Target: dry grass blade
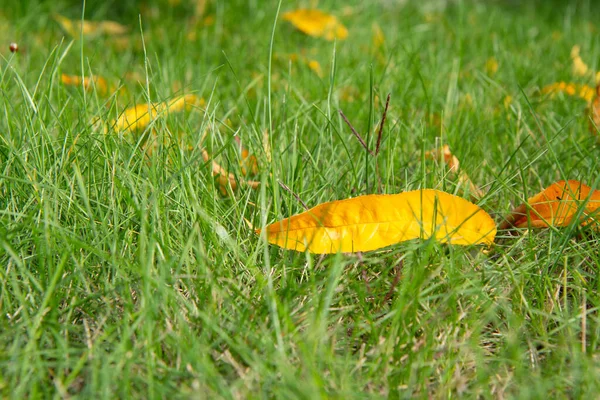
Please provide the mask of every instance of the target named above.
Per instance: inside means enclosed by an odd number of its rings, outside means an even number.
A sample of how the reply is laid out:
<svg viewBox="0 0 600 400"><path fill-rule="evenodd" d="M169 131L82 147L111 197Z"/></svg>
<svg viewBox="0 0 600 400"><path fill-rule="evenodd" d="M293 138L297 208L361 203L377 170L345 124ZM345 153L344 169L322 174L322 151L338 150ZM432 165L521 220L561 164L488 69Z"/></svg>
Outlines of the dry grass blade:
<svg viewBox="0 0 600 400"><path fill-rule="evenodd" d="M381 139L382 139L383 128L385 124L390 99L391 95L391 93L390 92L387 96L385 107L384 112L383 110L382 118L379 129L378 134L376 145L375 155L378 155L380 150Z"/></svg>
<svg viewBox="0 0 600 400"><path fill-rule="evenodd" d="M341 110L339 110L339 113L345 122L350 128L355 137L358 139L361 144L371 155L376 156L373 152L369 150L368 146L366 143L347 118Z"/></svg>

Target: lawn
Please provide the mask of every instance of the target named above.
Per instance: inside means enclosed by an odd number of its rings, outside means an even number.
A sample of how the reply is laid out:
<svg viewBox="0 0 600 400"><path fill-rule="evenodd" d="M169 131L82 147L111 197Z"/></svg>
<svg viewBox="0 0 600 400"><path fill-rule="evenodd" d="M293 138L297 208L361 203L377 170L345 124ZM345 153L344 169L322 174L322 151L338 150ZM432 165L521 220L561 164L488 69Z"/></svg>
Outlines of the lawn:
<svg viewBox="0 0 600 400"><path fill-rule="evenodd" d="M250 0L103 2L2 0L0 16L0 398L450 398L592 398L600 392L599 231L573 222L567 226L498 231L494 245L455 246L428 240L410 240L371 252L319 255L276 247L254 231L324 202L377 193L389 194L426 188L448 192L474 202L500 223L514 208L556 181L572 179L599 189L600 150L582 92L595 86L600 57L600 12L593 1L400 1L264 1ZM336 16L347 29L347 37L333 40L305 35L282 17L286 11L312 6ZM340 116L341 109L372 150L388 93L391 98L377 158L368 153ZM77 24L80 20L115 21L128 29L124 33L83 32ZM460 163L460 174L427 152L447 144ZM138 104L138 114L121 124L125 110ZM69 83L63 74L73 80L94 76L86 85ZM58 23L63 15L75 24L70 30ZM185 94L185 108L172 105ZM146 124L131 122L145 113Z"/></svg>

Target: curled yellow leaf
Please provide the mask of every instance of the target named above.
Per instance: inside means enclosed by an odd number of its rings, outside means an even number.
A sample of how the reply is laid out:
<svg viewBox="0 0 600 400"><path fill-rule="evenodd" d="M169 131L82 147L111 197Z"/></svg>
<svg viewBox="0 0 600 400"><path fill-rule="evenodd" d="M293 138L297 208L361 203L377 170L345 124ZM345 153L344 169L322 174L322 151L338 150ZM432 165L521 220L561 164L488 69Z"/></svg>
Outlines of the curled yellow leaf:
<svg viewBox="0 0 600 400"><path fill-rule="evenodd" d="M580 56L580 48L578 45L574 45L571 51L571 56L573 63L572 69L575 76L585 76L589 69L585 62L584 62Z"/></svg>
<svg viewBox="0 0 600 400"><path fill-rule="evenodd" d="M512 227L521 228L530 226L534 228L540 228L552 226L559 227L567 226L578 213L580 207L584 207L581 213L581 220L583 224L595 223L597 226L599 217L597 214L600 207L600 190L593 190L588 186L575 180L559 181L551 185L543 191L528 199L527 203L523 203L512 211L510 215L500 224L499 229L507 229Z"/></svg>
<svg viewBox="0 0 600 400"><path fill-rule="evenodd" d="M192 94L190 94L177 97L167 102L144 104L139 104L125 110L112 124L118 131L134 131L141 130L148 126L151 121L156 118L159 114L167 112L177 112L185 110L189 111L196 106L202 107L205 103L204 99Z"/></svg>
<svg viewBox="0 0 600 400"><path fill-rule="evenodd" d="M82 32L84 36L93 35L121 35L128 32L128 28L114 21L103 21L95 22L83 20L71 20L59 14L56 14L52 17L57 21L64 31L73 37L78 37Z"/></svg>
<svg viewBox="0 0 600 400"><path fill-rule="evenodd" d="M457 157L453 155L448 145L444 145L442 148L429 150L425 154L425 158L436 160L442 160L448 167L451 172L458 174L458 181L467 186L471 195L476 198L480 198L484 196L484 192L479 188L475 186L465 171L460 170L460 163Z"/></svg>
<svg viewBox="0 0 600 400"><path fill-rule="evenodd" d="M212 160L212 175L217 178L218 183L220 192L224 195L228 194L227 187L230 186L232 190L237 190L238 182L243 185L247 186L253 189L257 189L261 182L240 179L236 179L235 175L229 172L219 164L216 161ZM202 156L205 162L211 161L211 157L206 150L202 150Z"/></svg>
<svg viewBox="0 0 600 400"><path fill-rule="evenodd" d="M299 9L294 11L290 11L283 14L283 19L288 21L304 34L315 37L320 37L330 41L335 39L344 40L348 35L348 31L344 25L334 16L315 9Z"/></svg>
<svg viewBox="0 0 600 400"><path fill-rule="evenodd" d="M338 201L323 203L305 212L274 223L266 227L266 235L269 243L288 249L322 254L326 253L370 251L408 240L420 238L426 239L433 238L441 242L460 245L483 244L490 244L494 241L496 230L494 221L484 210L462 198L438 190L424 189L392 195L369 195Z"/></svg>

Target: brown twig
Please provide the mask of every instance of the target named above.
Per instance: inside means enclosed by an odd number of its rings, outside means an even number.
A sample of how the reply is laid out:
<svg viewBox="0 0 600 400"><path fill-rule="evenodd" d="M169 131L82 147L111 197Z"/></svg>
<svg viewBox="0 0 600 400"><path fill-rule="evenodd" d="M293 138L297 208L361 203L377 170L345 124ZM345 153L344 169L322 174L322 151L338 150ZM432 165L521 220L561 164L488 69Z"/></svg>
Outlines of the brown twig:
<svg viewBox="0 0 600 400"><path fill-rule="evenodd" d="M394 291L400 281L403 264L403 260L400 260L400 261L399 265L395 267L396 274L393 282L392 285L389 290L385 296L384 301L384 303L388 301L392 298Z"/></svg>
<svg viewBox="0 0 600 400"><path fill-rule="evenodd" d="M388 93L384 110L382 115L382 119L380 123L376 145L375 155L378 155L380 150L380 146L382 137L383 129L386 119L391 93Z"/></svg>
<svg viewBox="0 0 600 400"><path fill-rule="evenodd" d="M309 208L297 194L292 191L289 187L282 182L280 181L278 181L279 185L284 189L294 196L297 201L303 206L305 210L308 210Z"/></svg>
<svg viewBox="0 0 600 400"><path fill-rule="evenodd" d="M360 135L355 129L347 118L341 110L339 110L339 113L345 122L350 128L355 137L358 139L361 144L371 155L375 156L375 154L370 150L369 150L368 146L361 136Z"/></svg>

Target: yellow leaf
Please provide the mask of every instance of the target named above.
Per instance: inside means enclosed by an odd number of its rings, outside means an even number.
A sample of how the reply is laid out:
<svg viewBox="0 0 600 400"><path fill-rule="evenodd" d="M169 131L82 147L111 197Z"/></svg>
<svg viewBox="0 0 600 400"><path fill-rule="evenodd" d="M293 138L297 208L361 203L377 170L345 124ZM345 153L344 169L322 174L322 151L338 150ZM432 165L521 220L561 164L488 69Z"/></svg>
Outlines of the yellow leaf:
<svg viewBox="0 0 600 400"><path fill-rule="evenodd" d="M494 241L496 230L495 223L485 211L464 199L438 190L424 189L392 195L369 195L321 204L305 212L272 224L266 227L267 240L271 243L287 249L320 253L371 251L404 241L419 238L435 238L437 241L461 245L482 244L490 244Z"/></svg>
<svg viewBox="0 0 600 400"><path fill-rule="evenodd" d="M121 116L111 123L117 130L134 131L141 130L148 126L150 122L160 114L167 112L178 112L184 110L190 110L195 106L202 107L205 103L204 99L191 94L176 97L168 102L149 104L139 104L125 110Z"/></svg>
<svg viewBox="0 0 600 400"><path fill-rule="evenodd" d="M485 69L486 67L486 71L489 76L494 76L498 70L498 66L499 66L497 61L494 57L490 57L486 62Z"/></svg>
<svg viewBox="0 0 600 400"><path fill-rule="evenodd" d="M442 159L444 163L448 166L449 170L454 173L458 173L458 180L469 187L469 191L472 196L476 198L480 198L484 196L483 191L473 184L466 172L462 171L459 171L460 165L458 158L453 155L448 145L444 145L441 149L436 149L430 150L425 153L425 158L436 160Z"/></svg>
<svg viewBox="0 0 600 400"><path fill-rule="evenodd" d="M316 73L317 76L321 77L323 76L323 72L321 67L318 61L314 60L310 60L309 62L308 60L308 65L311 70Z"/></svg>
<svg viewBox="0 0 600 400"><path fill-rule="evenodd" d="M61 74L61 81L64 85L69 86L83 86L85 90L91 91L95 87L99 93L104 94L108 92L108 86L106 80L102 77L95 76L91 77L84 77L82 81L81 76L73 75Z"/></svg>
<svg viewBox="0 0 600 400"><path fill-rule="evenodd" d="M600 190L593 190L588 186L575 180L559 181L551 185L543 191L528 199L527 203L522 204L513 210L509 216L500 224L499 229L507 229L511 227L520 228L530 226L536 228L540 228L552 226L560 227L569 225L578 212L580 207L584 206L580 219L582 223L587 224L591 222L598 224L598 210L600 206Z"/></svg>
<svg viewBox="0 0 600 400"><path fill-rule="evenodd" d="M372 30L373 34L372 38L373 44L375 48L379 48L383 46L385 43L385 37L383 32L380 26L375 21L372 25Z"/></svg>
<svg viewBox="0 0 600 400"><path fill-rule="evenodd" d="M343 40L348 36L348 32L346 28L335 16L328 14L316 9L299 9L294 11L290 11L283 14L283 19L288 21L302 32L310 36L324 38L330 41L337 39Z"/></svg>
<svg viewBox="0 0 600 400"><path fill-rule="evenodd" d="M228 173L223 167L219 165L216 161L212 160L212 175L216 177L219 185L219 190L223 195L227 195L228 191L227 190L228 184L232 190L237 190L238 182L251 188L256 189L261 183L257 181L249 181L241 179L238 180L232 173ZM208 162L211 158L207 151L202 149L202 155L205 162Z"/></svg>
<svg viewBox="0 0 600 400"><path fill-rule="evenodd" d="M574 76L585 76L589 69L588 67L579 55L580 51L580 47L576 45L572 47L571 53L571 57L573 61L573 65L572 67Z"/></svg>
<svg viewBox="0 0 600 400"><path fill-rule="evenodd" d="M108 35L121 35L127 33L128 28L114 21L103 21L95 22L83 20L71 20L59 14L55 14L53 17L61 26L63 30L73 37L79 37L82 32L85 35L99 35L103 34Z"/></svg>
<svg viewBox="0 0 600 400"><path fill-rule="evenodd" d="M595 92L594 88L590 87L586 85L577 85L573 83L558 82L551 84L547 85L541 89L543 94L548 94L553 95L557 93L564 93L570 96L576 96L585 100L589 102L593 99Z"/></svg>

